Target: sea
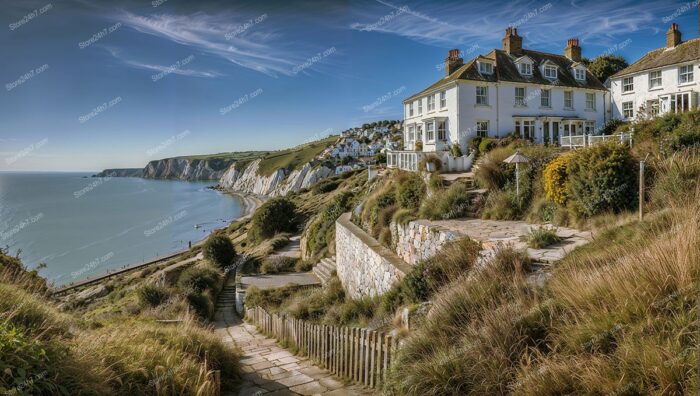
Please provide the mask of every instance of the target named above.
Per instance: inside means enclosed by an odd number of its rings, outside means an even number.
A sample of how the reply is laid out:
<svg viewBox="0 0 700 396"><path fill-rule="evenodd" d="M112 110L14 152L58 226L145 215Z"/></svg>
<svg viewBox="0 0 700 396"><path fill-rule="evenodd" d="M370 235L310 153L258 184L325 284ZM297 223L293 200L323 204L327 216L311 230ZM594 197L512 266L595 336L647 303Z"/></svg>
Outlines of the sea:
<svg viewBox="0 0 700 396"><path fill-rule="evenodd" d="M192 182L135 178L93 178L91 173L50 173L0 172L0 247L8 249L10 255L18 255L29 270L41 267L39 274L55 285L59 286L105 274L109 271L146 262L185 249L207 237L214 229L224 227L242 215L243 203L239 197L208 188L217 182Z"/></svg>

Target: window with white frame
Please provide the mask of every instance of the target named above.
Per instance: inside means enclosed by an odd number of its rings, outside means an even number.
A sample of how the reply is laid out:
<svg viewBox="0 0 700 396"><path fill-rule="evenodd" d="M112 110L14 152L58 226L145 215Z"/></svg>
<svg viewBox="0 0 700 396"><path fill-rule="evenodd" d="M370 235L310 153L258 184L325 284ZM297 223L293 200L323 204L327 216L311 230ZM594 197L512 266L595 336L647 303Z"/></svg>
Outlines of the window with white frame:
<svg viewBox="0 0 700 396"><path fill-rule="evenodd" d="M686 92L684 93L672 94L670 104L670 111L673 113L681 113L686 112L690 110L691 93Z"/></svg>
<svg viewBox="0 0 700 396"><path fill-rule="evenodd" d="M414 115L414 105L415 104L411 103L408 105L409 109L409 117L413 117Z"/></svg>
<svg viewBox="0 0 700 396"><path fill-rule="evenodd" d="M596 106L595 93L586 93L586 109L589 110L595 110Z"/></svg>
<svg viewBox="0 0 700 396"><path fill-rule="evenodd" d="M419 99L417 102L417 113L418 115L422 115L422 99Z"/></svg>
<svg viewBox="0 0 700 396"><path fill-rule="evenodd" d="M525 93L526 89L523 87L515 87L515 106L525 106Z"/></svg>
<svg viewBox="0 0 700 396"><path fill-rule="evenodd" d="M684 66L680 66L679 69L679 84L694 82L693 69L693 65L686 65Z"/></svg>
<svg viewBox="0 0 700 396"><path fill-rule="evenodd" d="M408 141L412 142L415 141L415 130L414 126L409 126L408 129Z"/></svg>
<svg viewBox="0 0 700 396"><path fill-rule="evenodd" d="M476 89L476 104L479 105L488 105L488 87L486 86L477 86Z"/></svg>
<svg viewBox="0 0 700 396"><path fill-rule="evenodd" d="M416 130L416 141L422 141L423 139L423 132L422 125L417 125Z"/></svg>
<svg viewBox="0 0 700 396"><path fill-rule="evenodd" d="M426 137L428 142L434 142L435 134L435 121L431 121L426 123Z"/></svg>
<svg viewBox="0 0 700 396"><path fill-rule="evenodd" d="M623 102L622 105L623 116L626 118L633 118L634 115L633 102L629 101L630 102Z"/></svg>
<svg viewBox="0 0 700 396"><path fill-rule="evenodd" d="M660 103L658 99L653 99L655 100L651 100L647 101L647 106L648 112L651 117L655 117L659 115L660 111Z"/></svg>
<svg viewBox="0 0 700 396"><path fill-rule="evenodd" d="M447 103L446 98L446 91L441 91L440 94L440 107L441 109L446 107Z"/></svg>
<svg viewBox="0 0 700 396"><path fill-rule="evenodd" d="M533 120L524 120L522 123L522 131L521 136L526 139L532 139L534 138L535 126L535 121Z"/></svg>
<svg viewBox="0 0 700 396"><path fill-rule="evenodd" d="M547 89L543 89L542 91L541 89L541 107L551 107L551 90Z"/></svg>
<svg viewBox="0 0 700 396"><path fill-rule="evenodd" d="M544 66L544 77L550 79L556 79L557 77L557 67L549 64Z"/></svg>
<svg viewBox="0 0 700 396"><path fill-rule="evenodd" d="M623 93L630 92L634 91L634 82L633 77L625 77L627 78L623 78L622 87L622 91Z"/></svg>
<svg viewBox="0 0 700 396"><path fill-rule="evenodd" d="M493 72L493 66L491 63L485 62L479 62L479 69L480 73L485 74L492 74Z"/></svg>
<svg viewBox="0 0 700 396"><path fill-rule="evenodd" d="M595 122L593 121L586 121L584 127L585 133L588 134L593 134L595 131Z"/></svg>
<svg viewBox="0 0 700 396"><path fill-rule="evenodd" d="M434 111L435 109L435 99L434 95L431 95L427 97L427 110L430 111Z"/></svg>
<svg viewBox="0 0 700 396"><path fill-rule="evenodd" d="M578 80L582 81L586 79L586 75L585 70L576 68L578 69L574 69L575 75L575 79Z"/></svg>
<svg viewBox="0 0 700 396"><path fill-rule="evenodd" d="M476 130L478 138L479 137L488 137L489 123L488 121L477 121L476 126Z"/></svg>
<svg viewBox="0 0 700 396"><path fill-rule="evenodd" d="M573 91L564 91L564 108L567 109L573 109L574 105L574 100Z"/></svg>
<svg viewBox="0 0 700 396"><path fill-rule="evenodd" d="M649 73L649 89L651 89L658 88L662 86L662 74L661 70L657 70L659 71L653 71Z"/></svg>
<svg viewBox="0 0 700 396"><path fill-rule="evenodd" d="M532 64L528 63L520 63L519 66L519 71L521 75L530 76L532 75Z"/></svg>
<svg viewBox="0 0 700 396"><path fill-rule="evenodd" d="M438 124L437 128L437 132L438 140L442 141L446 140L446 122L444 121L439 121Z"/></svg>

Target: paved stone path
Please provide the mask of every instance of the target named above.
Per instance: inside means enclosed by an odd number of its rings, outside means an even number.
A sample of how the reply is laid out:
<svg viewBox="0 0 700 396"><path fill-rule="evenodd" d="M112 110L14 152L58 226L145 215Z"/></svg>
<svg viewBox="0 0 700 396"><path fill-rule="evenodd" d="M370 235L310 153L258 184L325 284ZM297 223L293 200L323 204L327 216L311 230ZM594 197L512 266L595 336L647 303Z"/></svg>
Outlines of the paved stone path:
<svg viewBox="0 0 700 396"><path fill-rule="evenodd" d="M306 358L297 356L278 346L275 340L266 337L257 331L254 326L244 322L235 314L233 308L234 302L231 298L231 294L235 292L234 283L229 281L223 291L217 307L216 333L220 335L225 343L232 343L242 350L243 354L241 361L243 373L243 383L238 393L239 396L286 395L322 395L326 396L347 395L372 395L375 394L357 385L347 385L331 376L329 372L316 366Z"/></svg>
<svg viewBox="0 0 700 396"><path fill-rule="evenodd" d="M320 285L321 283L318 277L312 272L302 272L300 273L286 273L265 275L245 276L242 277L240 282L243 288L246 289L251 286L255 286L260 289L276 288L285 286L290 284L305 285Z"/></svg>
<svg viewBox="0 0 700 396"><path fill-rule="evenodd" d="M564 227L554 227L550 225L544 225L548 228L556 228L556 233L563 241L541 249L527 248L527 243L520 238L529 233L531 229L542 226L530 224L522 221L501 221L474 219L456 219L452 220L429 221L430 225L436 225L460 233L483 243L485 249L492 249L499 244L511 245L517 249L526 249L529 256L535 261L549 263L559 261L576 247L589 243L593 239L590 231L581 231Z"/></svg>

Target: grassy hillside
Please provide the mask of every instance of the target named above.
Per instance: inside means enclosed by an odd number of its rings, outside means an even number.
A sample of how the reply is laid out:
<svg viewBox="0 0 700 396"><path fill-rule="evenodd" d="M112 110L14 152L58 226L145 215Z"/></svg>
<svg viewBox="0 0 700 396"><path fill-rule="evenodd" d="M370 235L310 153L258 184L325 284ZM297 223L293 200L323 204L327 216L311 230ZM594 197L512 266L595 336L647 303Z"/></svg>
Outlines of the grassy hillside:
<svg viewBox="0 0 700 396"><path fill-rule="evenodd" d="M177 394L210 395L218 394L219 386L215 380L215 371L221 371L222 390L234 390L240 375L238 367L239 352L224 344L211 330L205 319L193 309L188 297L193 293L166 281L166 286L158 286L151 282L158 276L145 271L119 278L101 286L108 292L105 296L87 299L74 296L60 302L49 296L42 279L24 269L19 260L1 251L0 256L0 380L0 394L125 395L170 395ZM158 319L178 319L182 321L174 324L159 323ZM161 292L158 302L151 298Z"/></svg>
<svg viewBox="0 0 700 396"><path fill-rule="evenodd" d="M191 160L222 160L239 161L243 161L252 160L265 155L269 152L261 151L245 151L243 152L232 152L213 154L197 155L183 156L174 158L179 158Z"/></svg>
<svg viewBox="0 0 700 396"><path fill-rule="evenodd" d="M260 164L259 171L259 175L268 176L278 169L294 170L299 168L304 164L310 161L338 139L338 136L330 136L323 139L289 149L273 152L264 156Z"/></svg>

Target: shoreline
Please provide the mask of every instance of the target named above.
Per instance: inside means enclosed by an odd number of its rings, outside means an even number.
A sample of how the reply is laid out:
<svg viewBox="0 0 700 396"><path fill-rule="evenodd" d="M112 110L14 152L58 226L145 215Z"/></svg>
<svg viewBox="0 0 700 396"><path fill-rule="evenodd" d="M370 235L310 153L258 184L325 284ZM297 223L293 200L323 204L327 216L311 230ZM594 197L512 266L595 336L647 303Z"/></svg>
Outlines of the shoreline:
<svg viewBox="0 0 700 396"><path fill-rule="evenodd" d="M220 190L222 193L236 197L242 202L241 216L234 220L235 221L245 220L250 218L254 213L263 203L269 199L268 197L260 195L240 191L230 190L225 190Z"/></svg>
<svg viewBox="0 0 700 396"><path fill-rule="evenodd" d="M191 251L189 247L187 250L176 251L162 256L156 257L146 262L128 265L124 267L111 270L97 277L87 278L77 282L61 285L54 290L54 293L58 293L65 292L72 289L90 285L112 277L118 275L175 259ZM202 245L210 235L221 229L227 228L231 224L237 221L250 219L255 211L269 198L264 196L240 191L226 190L222 189L218 192L238 198L241 203L241 215L223 227L212 229L207 235L197 242L192 244L192 248Z"/></svg>

